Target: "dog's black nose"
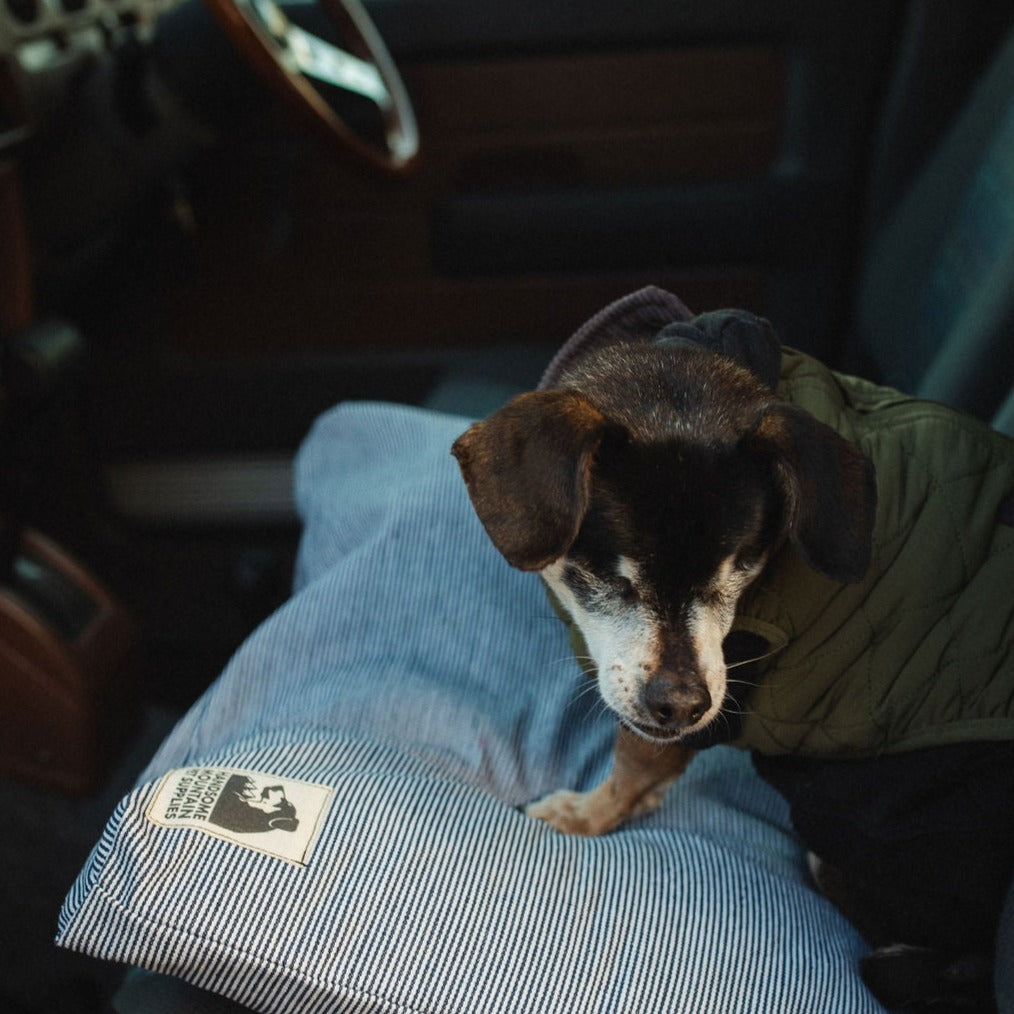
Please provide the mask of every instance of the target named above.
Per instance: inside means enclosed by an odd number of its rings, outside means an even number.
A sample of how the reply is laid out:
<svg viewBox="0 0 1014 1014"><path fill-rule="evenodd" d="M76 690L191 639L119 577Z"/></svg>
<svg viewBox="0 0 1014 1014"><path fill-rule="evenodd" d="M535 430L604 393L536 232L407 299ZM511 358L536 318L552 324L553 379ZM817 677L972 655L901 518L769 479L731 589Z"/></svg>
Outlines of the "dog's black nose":
<svg viewBox="0 0 1014 1014"><path fill-rule="evenodd" d="M694 725L700 720L711 706L711 698L708 689L702 682L681 680L661 676L657 676L646 683L642 691L642 705L650 716L653 723L662 729L673 730Z"/></svg>

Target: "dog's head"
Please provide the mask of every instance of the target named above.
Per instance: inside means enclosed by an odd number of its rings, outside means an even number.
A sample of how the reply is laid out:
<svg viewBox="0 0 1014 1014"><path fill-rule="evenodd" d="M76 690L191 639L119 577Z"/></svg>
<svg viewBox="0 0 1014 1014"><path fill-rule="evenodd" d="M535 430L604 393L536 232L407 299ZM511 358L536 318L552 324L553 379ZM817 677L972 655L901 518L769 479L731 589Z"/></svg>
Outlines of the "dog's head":
<svg viewBox="0 0 1014 1014"><path fill-rule="evenodd" d="M722 643L731 628L739 598L783 542L788 539L816 571L838 581L858 581L868 566L876 494L872 466L859 450L806 412L774 398L778 352L765 322L738 314L734 329L742 340L716 348L679 325L656 342L621 343L599 350L571 368L554 389L523 394L461 436L453 447L476 511L495 546L513 567L539 571L582 632L597 672L601 696L625 724L649 738L667 742L704 728L720 711L727 687ZM704 328L730 330L720 314L710 314Z"/></svg>

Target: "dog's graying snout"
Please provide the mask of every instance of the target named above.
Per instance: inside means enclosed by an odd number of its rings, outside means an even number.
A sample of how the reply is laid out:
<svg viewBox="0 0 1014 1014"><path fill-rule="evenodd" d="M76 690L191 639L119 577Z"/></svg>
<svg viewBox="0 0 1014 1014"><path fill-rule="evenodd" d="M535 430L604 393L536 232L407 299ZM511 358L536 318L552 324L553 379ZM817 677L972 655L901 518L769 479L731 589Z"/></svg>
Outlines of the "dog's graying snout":
<svg viewBox="0 0 1014 1014"><path fill-rule="evenodd" d="M644 685L641 695L641 704L655 725L661 729L672 730L691 726L700 721L711 706L711 696L706 686L698 680L689 681L657 675Z"/></svg>

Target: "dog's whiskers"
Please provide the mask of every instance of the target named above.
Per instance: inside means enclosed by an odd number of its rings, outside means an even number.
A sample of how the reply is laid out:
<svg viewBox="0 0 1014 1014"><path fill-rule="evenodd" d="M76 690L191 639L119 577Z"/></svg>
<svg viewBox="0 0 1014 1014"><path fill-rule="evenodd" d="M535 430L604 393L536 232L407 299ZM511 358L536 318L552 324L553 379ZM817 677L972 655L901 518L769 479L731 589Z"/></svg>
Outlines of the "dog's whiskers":
<svg viewBox="0 0 1014 1014"><path fill-rule="evenodd" d="M746 707L741 703L733 699L729 698L724 702L722 709L716 718L720 716L728 722L728 715L735 715L738 717L745 717L757 714L754 710Z"/></svg>
<svg viewBox="0 0 1014 1014"><path fill-rule="evenodd" d="M543 664L548 667L569 666L576 661L586 675L593 675L585 669L585 664L593 664L594 660L589 657L585 657L572 655L568 655L560 658L550 659Z"/></svg>
<svg viewBox="0 0 1014 1014"><path fill-rule="evenodd" d="M739 680L735 679L731 679L727 677L725 682L729 685L746 686L750 686L752 687L757 685L757 681L744 679Z"/></svg>
<svg viewBox="0 0 1014 1014"><path fill-rule="evenodd" d="M727 671L757 662L762 661L774 655L778 651L777 647L772 649L755 657L745 659L731 663L726 666Z"/></svg>
<svg viewBox="0 0 1014 1014"><path fill-rule="evenodd" d="M570 695L567 706L576 707L587 701L589 695L593 695L597 710L595 707L588 709L589 713L593 712L596 716L600 713L607 712L608 708L597 691L597 684L593 681L583 681L577 684Z"/></svg>
<svg viewBox="0 0 1014 1014"><path fill-rule="evenodd" d="M593 682L579 687L578 687L570 700L575 703L587 695L596 693L597 687Z"/></svg>

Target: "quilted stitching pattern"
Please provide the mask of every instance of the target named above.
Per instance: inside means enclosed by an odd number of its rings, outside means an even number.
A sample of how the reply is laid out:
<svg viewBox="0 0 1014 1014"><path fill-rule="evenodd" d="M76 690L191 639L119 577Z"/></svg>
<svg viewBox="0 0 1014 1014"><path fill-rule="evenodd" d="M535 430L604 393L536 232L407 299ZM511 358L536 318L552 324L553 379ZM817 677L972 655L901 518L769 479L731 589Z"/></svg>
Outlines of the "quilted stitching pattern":
<svg viewBox="0 0 1014 1014"><path fill-rule="evenodd" d="M996 522L1002 504L1014 488L1014 443L983 425L932 403L907 398L892 390L834 374L808 357L786 350L781 393L863 447L877 466L880 501L874 539L874 562L864 582L842 587L816 575L787 547L742 611L783 629L790 643L771 663L744 722L743 743L766 752L861 756L959 740L1014 738L1014 663L1011 631L1014 624L1014 531Z"/></svg>

